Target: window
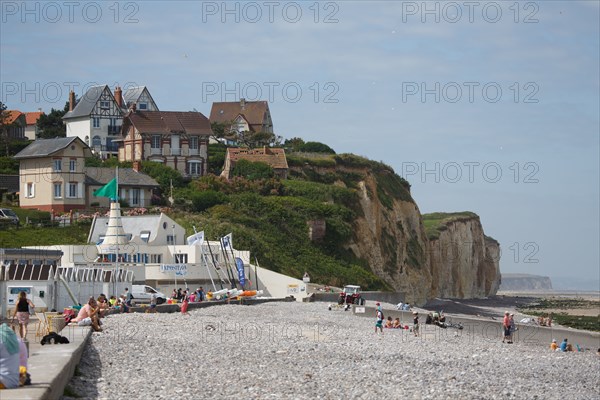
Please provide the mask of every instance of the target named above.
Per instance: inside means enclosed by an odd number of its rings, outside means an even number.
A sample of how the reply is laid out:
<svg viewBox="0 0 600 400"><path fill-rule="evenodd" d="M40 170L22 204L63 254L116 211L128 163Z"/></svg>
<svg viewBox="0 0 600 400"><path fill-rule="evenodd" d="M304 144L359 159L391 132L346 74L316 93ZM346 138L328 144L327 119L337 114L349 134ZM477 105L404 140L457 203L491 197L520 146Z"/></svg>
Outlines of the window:
<svg viewBox="0 0 600 400"><path fill-rule="evenodd" d="M175 243L175 236L173 235L167 235L167 245L174 245Z"/></svg>
<svg viewBox="0 0 600 400"><path fill-rule="evenodd" d="M93 128L100 128L100 118L98 117L93 117L92 120L93 124Z"/></svg>
<svg viewBox="0 0 600 400"><path fill-rule="evenodd" d="M192 149L197 150L198 148L198 137L196 136L193 136L189 137L189 148Z"/></svg>
<svg viewBox="0 0 600 400"><path fill-rule="evenodd" d="M140 205L140 189L138 188L135 188L131 189L131 204L132 206L136 205Z"/></svg>
<svg viewBox="0 0 600 400"><path fill-rule="evenodd" d="M78 186L76 182L70 182L68 185L68 198L76 198L78 197L77 190Z"/></svg>
<svg viewBox="0 0 600 400"><path fill-rule="evenodd" d="M26 197L28 198L32 198L35 197L35 184L33 183L27 183L26 193Z"/></svg>
<svg viewBox="0 0 600 400"><path fill-rule="evenodd" d="M188 164L188 171L189 175L201 175L201 163L198 161L190 161Z"/></svg>
<svg viewBox="0 0 600 400"><path fill-rule="evenodd" d="M92 139L92 146L95 147L100 147L102 143L101 137L99 136L94 136Z"/></svg>
<svg viewBox="0 0 600 400"><path fill-rule="evenodd" d="M175 156L179 156L181 154L180 143L180 136L178 135L172 135L171 138L171 155Z"/></svg>
<svg viewBox="0 0 600 400"><path fill-rule="evenodd" d="M103 109L109 109L110 105L109 101L100 101L100 108Z"/></svg>
<svg viewBox="0 0 600 400"><path fill-rule="evenodd" d="M150 262L153 263L162 263L162 254L151 254L150 257Z"/></svg>
<svg viewBox="0 0 600 400"><path fill-rule="evenodd" d="M140 102L139 105L139 110L146 110L147 108L147 103L143 102Z"/></svg>
<svg viewBox="0 0 600 400"><path fill-rule="evenodd" d="M151 138L151 148L155 149L156 148L160 148L161 146L161 136L159 135L153 135Z"/></svg>
<svg viewBox="0 0 600 400"><path fill-rule="evenodd" d="M77 164L76 160L71 159L69 162L69 171L71 172L75 172L76 170L76 164Z"/></svg>
<svg viewBox="0 0 600 400"><path fill-rule="evenodd" d="M140 233L140 237L143 242L147 243L149 240L151 233L150 231L141 231Z"/></svg>
<svg viewBox="0 0 600 400"><path fill-rule="evenodd" d="M62 160L60 159L57 159L53 160L53 169L55 172L59 172L62 171Z"/></svg>
<svg viewBox="0 0 600 400"><path fill-rule="evenodd" d="M174 262L177 264L183 264L188 262L188 254L183 254L179 253L174 255Z"/></svg>
<svg viewBox="0 0 600 400"><path fill-rule="evenodd" d="M54 186L54 198L58 199L62 198L62 183L54 183L53 188Z"/></svg>

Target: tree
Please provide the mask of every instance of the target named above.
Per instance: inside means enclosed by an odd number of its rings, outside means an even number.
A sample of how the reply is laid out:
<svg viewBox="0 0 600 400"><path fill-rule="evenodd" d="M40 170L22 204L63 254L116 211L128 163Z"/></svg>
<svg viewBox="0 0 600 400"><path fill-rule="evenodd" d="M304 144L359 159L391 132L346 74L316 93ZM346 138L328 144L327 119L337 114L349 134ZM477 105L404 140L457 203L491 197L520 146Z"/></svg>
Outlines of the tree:
<svg viewBox="0 0 600 400"><path fill-rule="evenodd" d="M7 107L4 103L0 102L0 137L1 143L5 144L5 155L7 156L9 155L8 144L9 140L8 139L8 128L7 121L9 114L7 111Z"/></svg>
<svg viewBox="0 0 600 400"><path fill-rule="evenodd" d="M315 153L319 153L336 154L334 150L332 148L325 144L318 142L311 142L309 141L299 146L298 151L304 152Z"/></svg>
<svg viewBox="0 0 600 400"><path fill-rule="evenodd" d="M299 151L300 147L305 144L304 140L301 138L295 137L290 139L286 139L283 145L285 149L296 152Z"/></svg>
<svg viewBox="0 0 600 400"><path fill-rule="evenodd" d="M37 122L38 134L38 138L45 138L45 139L57 137L66 137L66 127L62 119L64 115L68 112L69 108L69 103L67 102L63 110L58 110L53 108L48 115L44 114L41 115Z"/></svg>

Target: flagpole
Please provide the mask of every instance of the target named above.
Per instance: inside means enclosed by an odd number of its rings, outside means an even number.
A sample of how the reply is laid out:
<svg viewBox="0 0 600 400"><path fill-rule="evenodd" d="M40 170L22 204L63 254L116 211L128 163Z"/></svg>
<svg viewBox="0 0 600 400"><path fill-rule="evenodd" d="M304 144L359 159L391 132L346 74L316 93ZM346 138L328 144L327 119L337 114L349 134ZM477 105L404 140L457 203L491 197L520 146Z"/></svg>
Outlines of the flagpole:
<svg viewBox="0 0 600 400"><path fill-rule="evenodd" d="M119 268L119 242L120 238L118 236L117 238L116 250L115 263L115 270L118 276ZM115 191L116 196L114 197L116 197L115 201L118 203L119 196L118 185L118 166L116 166L115 178L116 180L116 193ZM116 290L117 291L116 285L117 287L116 280L115 282L114 295L117 296ZM109 202L110 204L110 199Z"/></svg>

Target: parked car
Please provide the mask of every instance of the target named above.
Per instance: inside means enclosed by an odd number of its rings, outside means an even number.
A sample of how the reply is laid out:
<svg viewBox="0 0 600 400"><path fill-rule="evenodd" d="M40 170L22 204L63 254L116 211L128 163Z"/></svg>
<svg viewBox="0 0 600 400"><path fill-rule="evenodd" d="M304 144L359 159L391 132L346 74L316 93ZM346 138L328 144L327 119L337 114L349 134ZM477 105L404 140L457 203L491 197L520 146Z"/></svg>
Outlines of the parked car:
<svg viewBox="0 0 600 400"><path fill-rule="evenodd" d="M354 285L346 285L343 290L339 297L338 304L351 304L364 305L365 301L361 294L361 290L360 286Z"/></svg>
<svg viewBox="0 0 600 400"><path fill-rule="evenodd" d="M8 208L0 208L0 222L13 224L17 226L19 226L20 222L19 218L13 210Z"/></svg>

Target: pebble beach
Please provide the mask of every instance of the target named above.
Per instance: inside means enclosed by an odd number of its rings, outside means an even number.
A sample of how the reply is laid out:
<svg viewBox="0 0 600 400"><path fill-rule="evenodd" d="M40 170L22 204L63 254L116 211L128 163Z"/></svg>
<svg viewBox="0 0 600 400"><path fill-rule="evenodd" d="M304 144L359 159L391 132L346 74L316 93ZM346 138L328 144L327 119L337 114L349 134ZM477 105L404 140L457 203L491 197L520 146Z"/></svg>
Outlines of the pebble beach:
<svg viewBox="0 0 600 400"><path fill-rule="evenodd" d="M193 310L188 315L135 313L109 316L104 319L104 333L94 333L84 352L76 374L68 385L69 391L84 399L157 399L188 398L285 399L396 398L429 399L453 398L460 399L600 399L600 359L595 350L578 353L550 352L548 344L534 343L502 344L499 332L447 329L422 324L421 336L416 337L408 330L385 329L383 335L374 333L374 318L359 317L348 311L329 310L326 303L292 303L261 303L253 306L225 305ZM412 325L412 321L402 320L403 324Z"/></svg>

